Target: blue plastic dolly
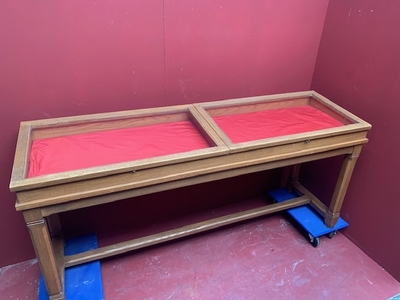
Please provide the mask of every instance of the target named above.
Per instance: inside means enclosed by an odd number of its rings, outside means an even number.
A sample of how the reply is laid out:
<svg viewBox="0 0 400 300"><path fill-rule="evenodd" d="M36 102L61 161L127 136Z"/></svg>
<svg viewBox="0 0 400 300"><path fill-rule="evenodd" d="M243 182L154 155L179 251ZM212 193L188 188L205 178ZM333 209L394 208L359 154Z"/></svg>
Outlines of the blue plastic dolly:
<svg viewBox="0 0 400 300"><path fill-rule="evenodd" d="M299 225L309 240L313 247L317 247L320 243L319 237L326 235L331 238L335 235L337 231L344 228L350 225L340 217L336 224L333 228L327 227L324 223L323 217L310 205L306 204L298 207L292 208L287 210L288 215ZM296 194L284 188L279 188L281 189L272 190L267 193L273 198L275 202L281 202L292 199L298 197Z"/></svg>

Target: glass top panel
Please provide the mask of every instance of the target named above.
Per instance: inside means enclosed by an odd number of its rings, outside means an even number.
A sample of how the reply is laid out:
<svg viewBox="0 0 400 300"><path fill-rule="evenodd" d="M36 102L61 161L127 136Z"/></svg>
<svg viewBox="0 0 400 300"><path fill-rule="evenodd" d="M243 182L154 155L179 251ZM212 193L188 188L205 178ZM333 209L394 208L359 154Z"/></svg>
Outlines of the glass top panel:
<svg viewBox="0 0 400 300"><path fill-rule="evenodd" d="M343 126L343 123L324 112L314 107L306 105L276 109L255 111L244 113L240 113L225 115L214 116L213 119L221 129L229 138L234 143L239 143L287 135L301 133Z"/></svg>
<svg viewBox="0 0 400 300"><path fill-rule="evenodd" d="M152 117L135 118L115 121L108 121L74 125L70 125L34 130L29 157L29 167L27 177L29 178L37 176L82 169L151 158L174 154L183 153L215 146L201 129L193 120L188 112L172 116L167 115Z"/></svg>

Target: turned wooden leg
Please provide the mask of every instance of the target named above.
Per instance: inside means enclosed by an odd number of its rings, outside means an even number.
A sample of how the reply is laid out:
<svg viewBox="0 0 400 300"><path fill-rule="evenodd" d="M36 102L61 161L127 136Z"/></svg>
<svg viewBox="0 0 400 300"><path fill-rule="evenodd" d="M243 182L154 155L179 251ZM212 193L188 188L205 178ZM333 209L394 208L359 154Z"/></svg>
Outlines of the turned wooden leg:
<svg viewBox="0 0 400 300"><path fill-rule="evenodd" d="M45 220L41 215L39 210L30 210L28 211L24 211L24 216L32 241L44 280L49 296L51 300L64 300L63 285L54 250L52 246L51 237Z"/></svg>
<svg viewBox="0 0 400 300"><path fill-rule="evenodd" d="M345 155L344 160L342 164L341 169L329 207L329 209L326 213L325 218L325 226L332 228L336 223L339 218L340 212L346 192L357 160L361 152L362 146L357 146L353 148L353 152L349 154Z"/></svg>

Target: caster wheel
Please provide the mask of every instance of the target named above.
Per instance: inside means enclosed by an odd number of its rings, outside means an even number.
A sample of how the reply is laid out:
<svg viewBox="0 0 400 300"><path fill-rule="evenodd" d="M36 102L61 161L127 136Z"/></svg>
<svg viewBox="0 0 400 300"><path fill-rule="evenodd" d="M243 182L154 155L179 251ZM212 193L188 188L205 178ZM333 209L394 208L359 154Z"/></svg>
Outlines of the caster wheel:
<svg viewBox="0 0 400 300"><path fill-rule="evenodd" d="M332 232L331 232L326 236L330 239L334 238L333 237L337 232L338 231L334 231Z"/></svg>
<svg viewBox="0 0 400 300"><path fill-rule="evenodd" d="M319 243L319 238L311 238L310 241L311 245L315 248L316 248L318 247L320 242Z"/></svg>
<svg viewBox="0 0 400 300"><path fill-rule="evenodd" d="M316 248L317 247L320 245L320 239L318 237L314 237L310 235L309 236L311 245Z"/></svg>

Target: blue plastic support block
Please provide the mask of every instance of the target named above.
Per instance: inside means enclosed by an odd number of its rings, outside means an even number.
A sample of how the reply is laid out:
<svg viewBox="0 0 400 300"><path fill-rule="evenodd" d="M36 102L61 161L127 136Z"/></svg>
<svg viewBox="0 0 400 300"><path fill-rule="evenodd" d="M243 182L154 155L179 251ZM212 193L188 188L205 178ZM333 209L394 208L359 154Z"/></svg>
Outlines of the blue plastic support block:
<svg viewBox="0 0 400 300"><path fill-rule="evenodd" d="M305 205L289 209L287 211L291 217L292 216L309 234L311 234L314 238L331 233L344 228L348 226L348 223L341 218L337 221L336 225L332 228L327 227L324 223L322 216L317 212L309 205ZM272 190L267 193L277 202L281 202L298 197L297 195L289 191L284 188L280 188L282 189Z"/></svg>
<svg viewBox="0 0 400 300"><path fill-rule="evenodd" d="M100 264L100 260L91 262L71 267L65 269L65 295L67 300L103 300L104 298ZM66 244L64 250L64 255L70 255L79 253L98 248L97 236L93 234L83 236L66 240ZM49 298L42 275L40 276L39 295L39 300L49 300Z"/></svg>

